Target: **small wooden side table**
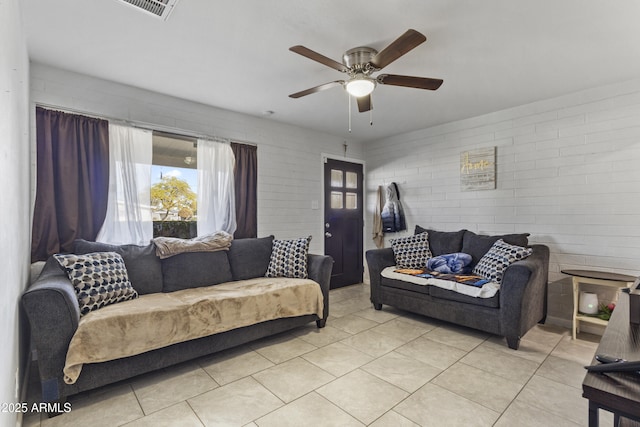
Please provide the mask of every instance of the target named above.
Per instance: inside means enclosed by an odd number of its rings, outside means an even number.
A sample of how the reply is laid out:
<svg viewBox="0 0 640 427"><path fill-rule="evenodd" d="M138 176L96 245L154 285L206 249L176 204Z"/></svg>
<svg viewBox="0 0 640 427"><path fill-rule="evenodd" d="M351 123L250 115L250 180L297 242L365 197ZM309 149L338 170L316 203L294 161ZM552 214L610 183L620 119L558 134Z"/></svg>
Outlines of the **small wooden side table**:
<svg viewBox="0 0 640 427"><path fill-rule="evenodd" d="M580 283L591 284L618 288L618 293L620 288L630 288L637 278L631 276L622 274L607 272L587 270L561 270L562 273L572 276L573 294L572 338L576 340L576 333L579 332L579 323L580 321L606 326L609 322L596 317L578 314L579 299Z"/></svg>

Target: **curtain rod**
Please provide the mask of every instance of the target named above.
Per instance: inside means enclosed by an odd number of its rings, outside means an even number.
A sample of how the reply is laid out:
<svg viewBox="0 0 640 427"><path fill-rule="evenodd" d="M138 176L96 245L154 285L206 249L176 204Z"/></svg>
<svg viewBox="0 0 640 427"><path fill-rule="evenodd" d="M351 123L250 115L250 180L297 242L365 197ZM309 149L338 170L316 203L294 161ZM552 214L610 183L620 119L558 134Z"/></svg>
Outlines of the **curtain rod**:
<svg viewBox="0 0 640 427"><path fill-rule="evenodd" d="M124 119L112 117L84 111L76 109L38 102L34 102L36 106L48 109L53 109L67 113L83 115L99 119L107 120L115 124L123 124L142 129L161 132L174 135L199 139L211 140L223 142L234 142L247 145L256 146L258 145L252 142L244 141L233 138L227 138L199 133L179 128L151 123Z"/></svg>

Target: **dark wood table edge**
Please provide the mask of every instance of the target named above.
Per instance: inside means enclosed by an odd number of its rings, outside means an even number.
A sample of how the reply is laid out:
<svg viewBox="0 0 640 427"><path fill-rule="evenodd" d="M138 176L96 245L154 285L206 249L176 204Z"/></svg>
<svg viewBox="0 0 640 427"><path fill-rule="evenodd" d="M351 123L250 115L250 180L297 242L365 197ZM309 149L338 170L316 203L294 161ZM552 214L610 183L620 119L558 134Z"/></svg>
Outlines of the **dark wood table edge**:
<svg viewBox="0 0 640 427"><path fill-rule="evenodd" d="M618 427L619 418L624 417L634 421L640 422L640 414L635 414L628 412L628 408L637 406L637 402L628 401L623 405L609 405L598 403L598 397L607 400L608 396L599 390L583 385L583 392L582 397L588 399L589 403L589 418L588 427L599 427L599 417L598 410L600 409L605 410L614 414L614 426ZM590 373L587 375L604 375L602 374L598 374Z"/></svg>
<svg viewBox="0 0 640 427"><path fill-rule="evenodd" d="M570 269L564 269L560 272L564 274L577 277L588 278L600 280L605 280L623 282L635 282L637 278L632 276L619 273L603 271L592 270Z"/></svg>
<svg viewBox="0 0 640 427"><path fill-rule="evenodd" d="M640 423L640 375L636 373L624 373L620 372L604 373L587 372L582 385L582 396L589 400L589 427L597 427L599 423L598 409L606 410L614 414L614 425L617 426L621 416ZM596 354L605 353L626 359L631 361L640 360L640 327L629 323L629 294L622 292L619 298L619 302L601 339ZM594 357L591 364L598 364Z"/></svg>

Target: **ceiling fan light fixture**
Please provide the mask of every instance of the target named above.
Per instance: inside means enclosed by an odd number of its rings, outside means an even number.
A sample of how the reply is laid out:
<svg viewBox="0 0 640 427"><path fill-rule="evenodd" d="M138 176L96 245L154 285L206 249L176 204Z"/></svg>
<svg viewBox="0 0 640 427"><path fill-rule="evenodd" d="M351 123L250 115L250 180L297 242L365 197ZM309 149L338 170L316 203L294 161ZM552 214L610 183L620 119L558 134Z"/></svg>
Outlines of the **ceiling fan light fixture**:
<svg viewBox="0 0 640 427"><path fill-rule="evenodd" d="M366 96L372 93L375 88L376 84L375 80L371 78L362 75L358 75L350 79L346 84L346 89L349 94L357 98L361 97Z"/></svg>

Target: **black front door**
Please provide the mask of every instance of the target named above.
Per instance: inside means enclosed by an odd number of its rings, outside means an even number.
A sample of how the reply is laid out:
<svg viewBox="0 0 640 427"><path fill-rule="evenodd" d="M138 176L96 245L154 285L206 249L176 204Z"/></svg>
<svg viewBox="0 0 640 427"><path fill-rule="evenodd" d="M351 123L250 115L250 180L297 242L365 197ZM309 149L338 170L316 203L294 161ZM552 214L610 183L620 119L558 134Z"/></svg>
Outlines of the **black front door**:
<svg viewBox="0 0 640 427"><path fill-rule="evenodd" d="M331 159L325 161L324 178L325 198L324 202L325 224L325 254L332 256L335 262L333 268L331 280L331 288L336 288L362 282L363 276L363 168L361 164L353 163Z"/></svg>

